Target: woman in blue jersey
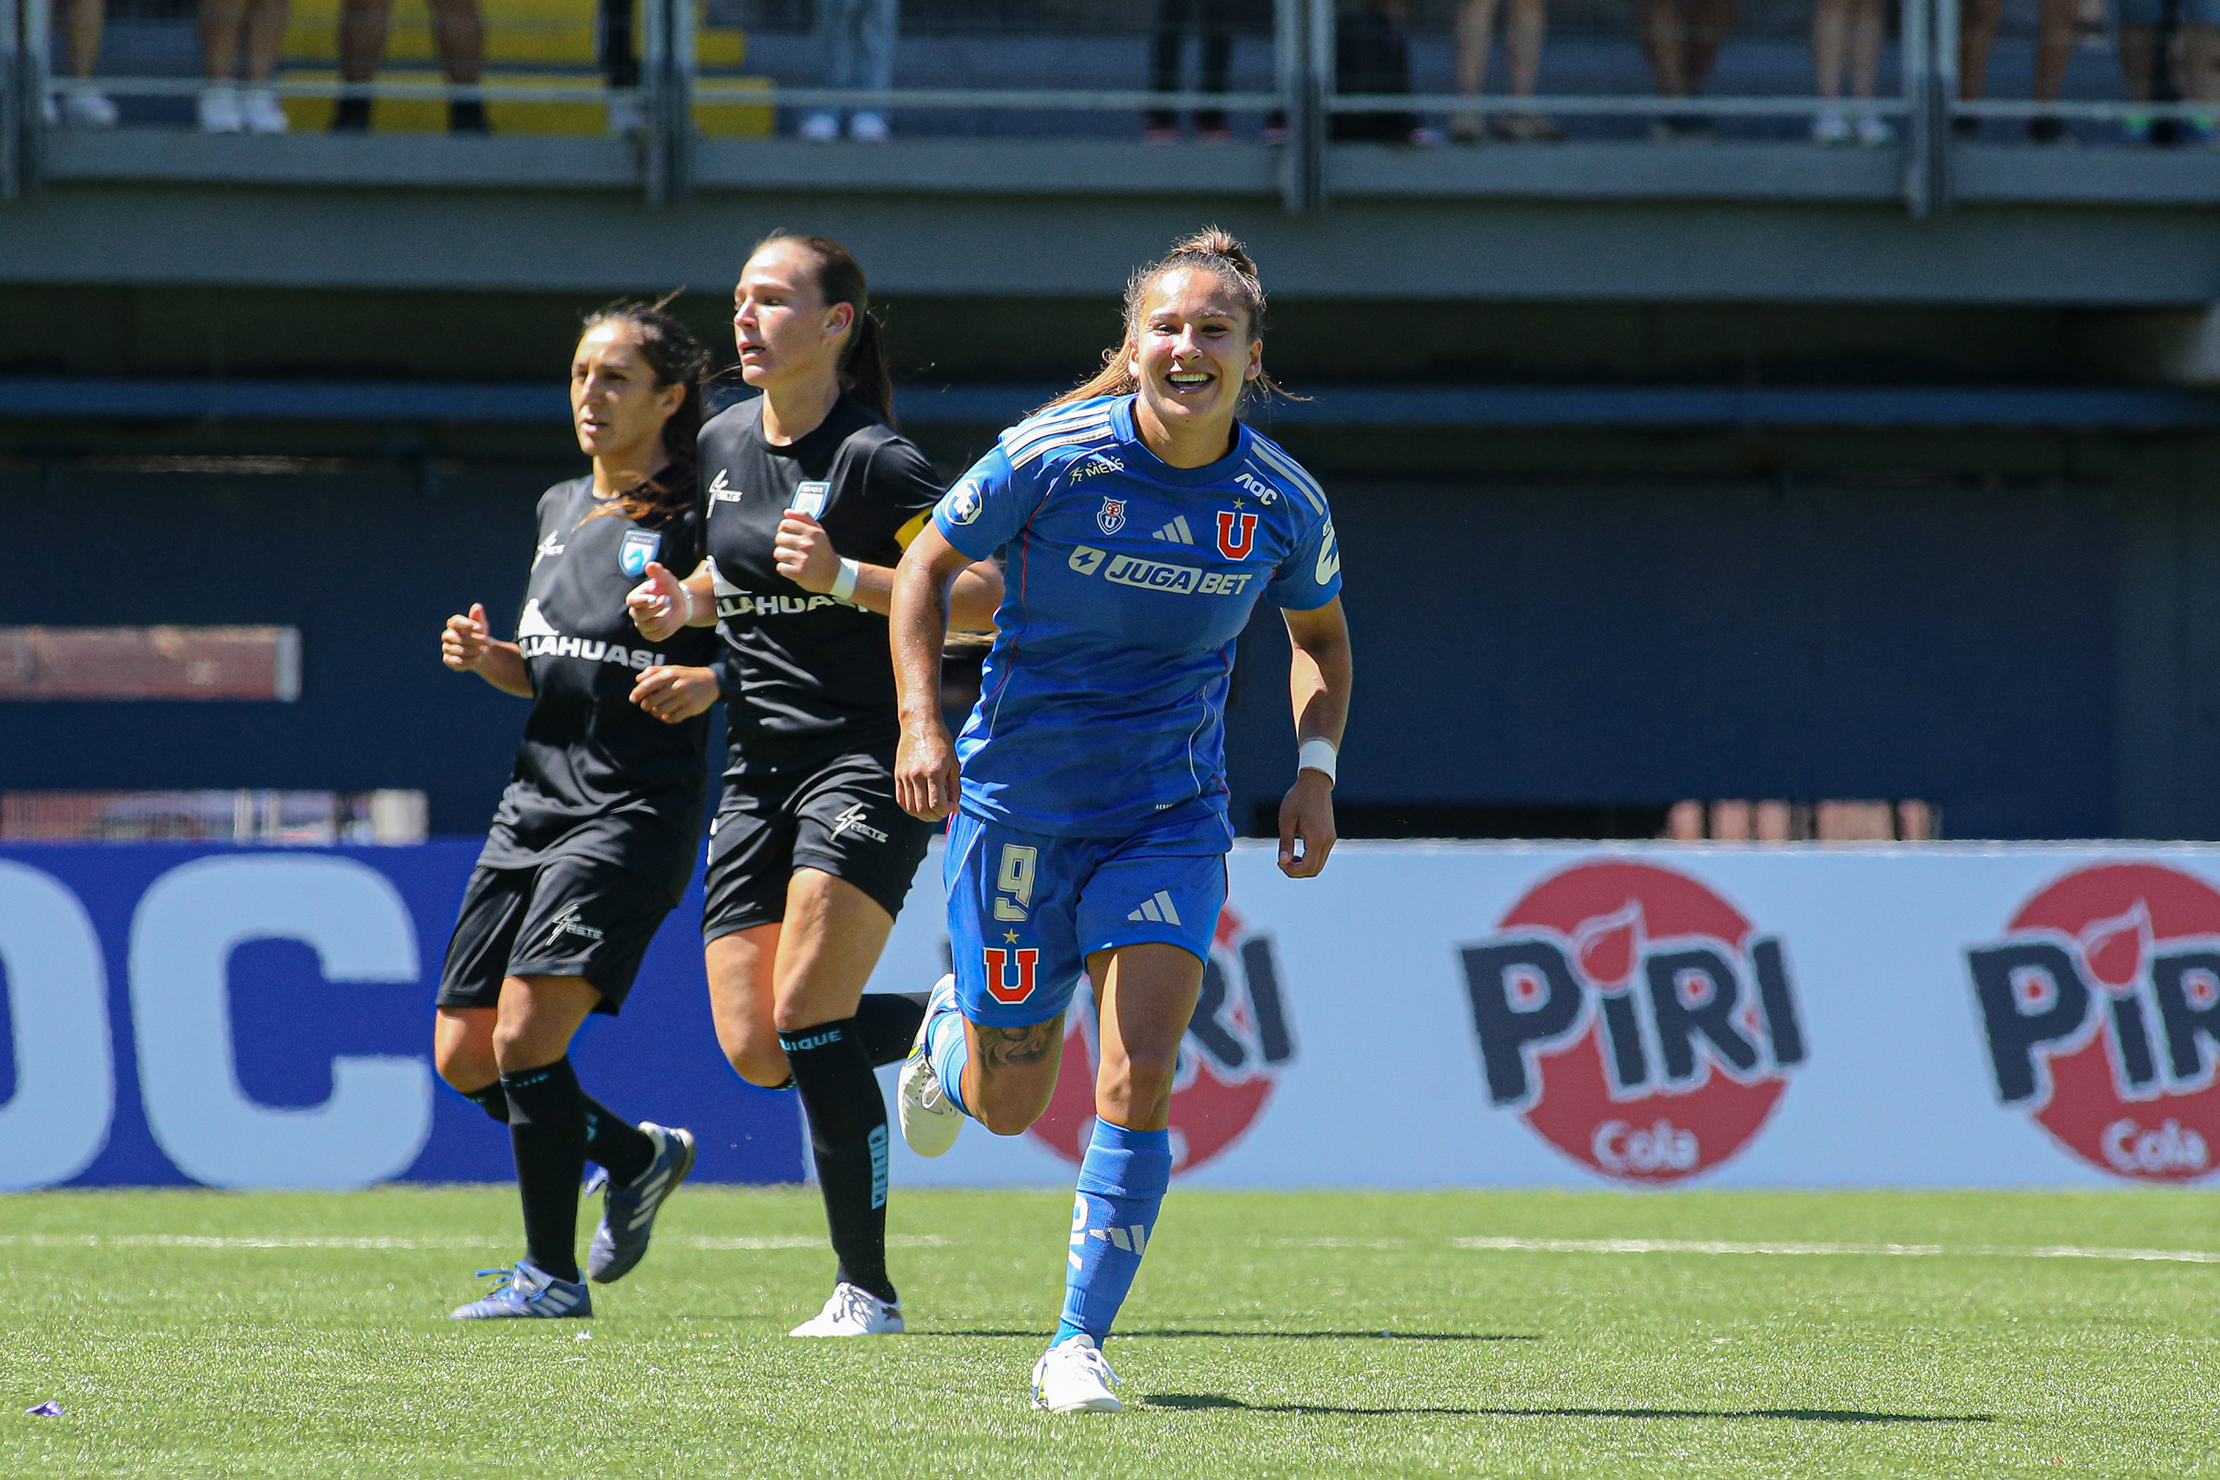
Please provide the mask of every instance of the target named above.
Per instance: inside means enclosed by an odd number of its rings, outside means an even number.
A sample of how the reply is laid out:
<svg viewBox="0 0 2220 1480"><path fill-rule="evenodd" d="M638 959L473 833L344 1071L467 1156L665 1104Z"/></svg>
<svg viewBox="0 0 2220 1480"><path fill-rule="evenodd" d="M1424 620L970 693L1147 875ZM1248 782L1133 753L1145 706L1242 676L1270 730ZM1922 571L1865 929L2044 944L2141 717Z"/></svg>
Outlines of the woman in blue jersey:
<svg viewBox="0 0 2220 1480"><path fill-rule="evenodd" d="M954 973L937 986L902 1084L903 1133L923 1155L945 1152L967 1112L997 1134L1016 1135L1043 1113L1058 1078L1064 1014L1082 971L1093 983L1101 1027L1095 1130L1079 1174L1061 1322L1033 1377L1035 1404L1058 1412L1117 1410L1101 1344L1136 1272L1172 1169L1167 1118L1174 1071L1226 890L1227 811L1222 724L1237 640L1260 598L1280 608L1293 643L1291 691L1298 741L1297 776L1280 809L1280 868L1292 878L1316 876L1334 841L1331 789L1352 677L1332 520L1320 488L1288 454L1238 420L1245 392L1275 389L1262 367L1263 294L1243 246L1214 227L1180 243L1128 283L1124 341L1093 380L1012 429L939 503L896 571L890 618L903 731L895 773L901 803L918 817L952 818L945 860ZM999 549L1007 556L1007 588L976 709L953 743L939 718L939 664L953 578Z"/></svg>

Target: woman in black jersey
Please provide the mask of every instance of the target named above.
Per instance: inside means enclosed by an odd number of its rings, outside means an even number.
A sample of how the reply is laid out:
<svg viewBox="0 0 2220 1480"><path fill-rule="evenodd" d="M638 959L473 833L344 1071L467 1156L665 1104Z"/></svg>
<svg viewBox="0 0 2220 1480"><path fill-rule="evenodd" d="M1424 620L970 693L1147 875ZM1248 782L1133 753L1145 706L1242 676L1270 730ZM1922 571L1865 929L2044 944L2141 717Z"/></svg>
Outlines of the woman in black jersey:
<svg viewBox="0 0 2220 1480"><path fill-rule="evenodd" d="M656 308L621 304L589 318L573 358L570 395L579 446L594 459L592 475L553 486L538 503L538 539L515 643L492 640L482 605L447 620L442 661L533 703L514 771L464 897L436 1000L435 1063L448 1083L510 1128L523 1207L527 1253L487 1296L453 1312L456 1319L591 1316L591 1299L574 1256L580 1179L589 1158L608 1174L608 1192L584 1273L600 1283L621 1278L645 1253L656 1210L692 1167L695 1146L687 1131L627 1122L582 1092L566 1052L589 1012L618 1013L653 934L687 886L701 829L705 711L716 690L714 638L687 631L642 644L627 615L626 594L657 559L690 564L700 557L694 461L705 353L683 326ZM631 702L636 685L653 682L657 693L703 695L693 718L662 724Z"/></svg>
<svg viewBox="0 0 2220 1480"><path fill-rule="evenodd" d="M891 766L899 735L887 621L893 567L942 492L926 458L890 427L891 386L862 271L846 248L825 238L776 235L757 245L735 291L735 329L743 379L763 393L712 418L700 435L705 560L683 584L659 561L631 600L641 633L659 643L686 626L718 625L726 645L724 694L731 749L706 872L705 957L719 1042L739 1074L760 1086L794 1085L803 1099L838 1272L832 1298L793 1335L840 1336L900 1332L903 1322L884 1256L888 1123L873 1067L902 1059L923 1016L916 998L863 993L933 830L896 802ZM988 629L1003 589L998 569L986 562L959 575L950 618L957 627ZM639 685L649 712L680 717L693 707L678 678Z"/></svg>

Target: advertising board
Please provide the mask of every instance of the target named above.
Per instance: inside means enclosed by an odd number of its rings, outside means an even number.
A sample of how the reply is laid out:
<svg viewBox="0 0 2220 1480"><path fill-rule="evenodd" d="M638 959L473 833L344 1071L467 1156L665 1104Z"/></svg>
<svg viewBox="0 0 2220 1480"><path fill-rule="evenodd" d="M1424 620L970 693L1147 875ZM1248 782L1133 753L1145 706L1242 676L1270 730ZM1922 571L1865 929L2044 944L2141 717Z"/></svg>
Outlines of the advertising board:
<svg viewBox="0 0 2220 1480"><path fill-rule="evenodd" d="M1285 880L1267 844L1238 847L1171 1109L1179 1177L1190 1184L1240 1187L2094 1186L2193 1182L2212 1174L2220 1127L2220 848L2087 845L1788 846L1344 844L1320 880ZM0 1065L0 1186L135 1184L344 1187L386 1180L493 1180L509 1174L505 1135L432 1076L427 1032L439 958L476 843L439 841L416 848L258 850L167 845L0 848L0 952L8 1003ZM712 1180L793 1181L807 1172L795 1098L748 1088L723 1064L709 1025L696 930L698 888L663 927L622 1020L591 1022L575 1053L585 1082L616 1109L696 1129ZM1083 994L1065 1023L1067 1072L1045 1117L1026 1135L998 1139L974 1124L936 1161L896 1148L896 1185L1066 1184L1089 1131L1095 1026ZM921 992L948 967L936 855L922 870L871 988Z"/></svg>

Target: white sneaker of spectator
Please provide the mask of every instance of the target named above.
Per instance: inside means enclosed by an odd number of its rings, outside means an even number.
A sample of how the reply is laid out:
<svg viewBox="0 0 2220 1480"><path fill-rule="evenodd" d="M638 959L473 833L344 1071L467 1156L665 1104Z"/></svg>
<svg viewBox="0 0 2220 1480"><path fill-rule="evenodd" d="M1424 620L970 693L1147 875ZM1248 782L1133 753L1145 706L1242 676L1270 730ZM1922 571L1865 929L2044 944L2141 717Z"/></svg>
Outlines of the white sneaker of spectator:
<svg viewBox="0 0 2220 1480"><path fill-rule="evenodd" d="M61 121L71 127L98 129L114 128L118 122L119 112L115 103L104 92L88 87L74 89L63 95L60 106Z"/></svg>
<svg viewBox="0 0 2220 1480"><path fill-rule="evenodd" d="M840 133L839 119L832 112L815 112L806 116L798 128L799 136L804 140L815 143L825 143L837 140Z"/></svg>
<svg viewBox="0 0 2220 1480"><path fill-rule="evenodd" d="M611 94L606 105L606 128L610 135L627 136L647 131L647 120L639 98L636 94Z"/></svg>
<svg viewBox="0 0 2220 1480"><path fill-rule="evenodd" d="M289 132L289 121L274 92L267 88L249 88L240 93L241 112L246 132L260 135L280 135Z"/></svg>
<svg viewBox="0 0 2220 1480"><path fill-rule="evenodd" d="M1818 113L1812 124L1811 135L1814 142L1831 146L1846 144L1852 139L1852 129L1849 120L1840 112L1829 110Z"/></svg>
<svg viewBox="0 0 2220 1480"><path fill-rule="evenodd" d="M244 132L245 126L240 95L237 89L229 85L219 84L204 88L198 97L197 108L198 127L203 133L228 134Z"/></svg>
<svg viewBox="0 0 2220 1480"><path fill-rule="evenodd" d="M864 111L854 114L849 123L849 138L858 142L878 144L888 142L890 135L890 128L884 116L875 112Z"/></svg>
<svg viewBox="0 0 2220 1480"><path fill-rule="evenodd" d="M1856 122L1855 129L1858 144L1867 147L1884 147L1894 142L1896 132L1885 119L1872 115L1861 115Z"/></svg>

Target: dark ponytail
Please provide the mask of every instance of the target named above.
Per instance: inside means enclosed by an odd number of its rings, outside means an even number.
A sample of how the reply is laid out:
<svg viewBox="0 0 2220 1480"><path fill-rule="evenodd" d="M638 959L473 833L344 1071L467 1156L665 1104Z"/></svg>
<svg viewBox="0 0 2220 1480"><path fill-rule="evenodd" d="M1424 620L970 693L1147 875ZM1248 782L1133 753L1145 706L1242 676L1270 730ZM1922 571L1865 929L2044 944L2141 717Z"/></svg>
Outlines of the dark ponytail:
<svg viewBox="0 0 2220 1480"><path fill-rule="evenodd" d="M681 384L685 389L684 399L663 424L660 441L669 463L664 469L587 516L618 515L639 522L660 523L693 508L698 498L698 438L703 419L703 385L709 366L708 353L685 325L666 311L676 292L655 302L619 301L592 312L582 324L580 336L606 324L621 323L633 329L658 389Z"/></svg>
<svg viewBox="0 0 2220 1480"><path fill-rule="evenodd" d="M814 260L816 285L825 304L852 304L856 320L841 355L839 374L840 389L865 405L889 425L893 425L892 380L884 344L884 325L870 312L867 280L856 258L845 246L833 239L777 231L756 244L755 253L777 243L790 242L807 251Z"/></svg>

